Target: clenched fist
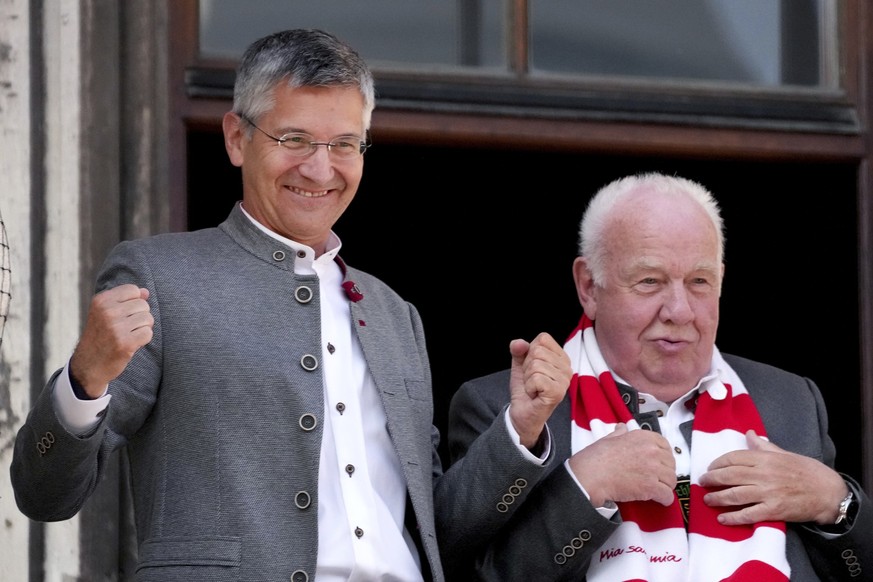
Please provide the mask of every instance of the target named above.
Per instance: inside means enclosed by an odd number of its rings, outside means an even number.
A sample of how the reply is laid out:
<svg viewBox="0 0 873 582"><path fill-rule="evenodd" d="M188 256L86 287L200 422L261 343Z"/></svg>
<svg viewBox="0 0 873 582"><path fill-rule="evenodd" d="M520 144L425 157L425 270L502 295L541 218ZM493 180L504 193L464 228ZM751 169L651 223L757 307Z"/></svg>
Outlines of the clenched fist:
<svg viewBox="0 0 873 582"><path fill-rule="evenodd" d="M561 346L548 333L541 333L531 342L519 339L513 340L510 344L510 351L512 358L510 382L511 400L509 415L513 426L520 437L522 445L531 448L536 444L547 420L565 395L573 374L569 358Z"/></svg>
<svg viewBox="0 0 873 582"><path fill-rule="evenodd" d="M154 320L148 303L149 291L132 284L126 284L100 292L92 298L84 330L71 359L70 372L91 398L101 397L109 382L121 374L137 350L152 340Z"/></svg>

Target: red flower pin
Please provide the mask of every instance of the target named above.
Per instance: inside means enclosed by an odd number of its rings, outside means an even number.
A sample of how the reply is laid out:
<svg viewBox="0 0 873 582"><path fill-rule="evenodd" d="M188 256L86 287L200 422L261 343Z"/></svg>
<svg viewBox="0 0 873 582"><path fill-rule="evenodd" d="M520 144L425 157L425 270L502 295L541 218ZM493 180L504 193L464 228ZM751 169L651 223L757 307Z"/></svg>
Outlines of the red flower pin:
<svg viewBox="0 0 873 582"><path fill-rule="evenodd" d="M346 293L349 299L353 302L357 302L361 300L363 296L356 284L352 281L346 281L341 284Z"/></svg>

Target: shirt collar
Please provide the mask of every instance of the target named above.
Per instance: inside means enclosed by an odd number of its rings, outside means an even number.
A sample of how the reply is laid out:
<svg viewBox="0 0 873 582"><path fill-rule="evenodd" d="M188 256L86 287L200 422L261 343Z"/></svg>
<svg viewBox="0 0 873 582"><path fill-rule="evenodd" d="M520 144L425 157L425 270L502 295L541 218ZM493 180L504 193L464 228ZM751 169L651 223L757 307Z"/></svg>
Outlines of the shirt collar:
<svg viewBox="0 0 873 582"><path fill-rule="evenodd" d="M723 400L727 395L727 389L720 379L722 376L719 362L722 361L718 354L717 348L714 348L713 354L709 371L699 380L697 384L677 400L677 402L686 401L695 394L701 394L708 391L712 400ZM613 377L616 382L629 386L631 385L613 371L611 371ZM637 391L641 395L656 400L652 395Z"/></svg>
<svg viewBox="0 0 873 582"><path fill-rule="evenodd" d="M247 218L260 230L272 238L281 242L290 247L294 250L298 260L301 260L307 263L326 263L334 260L338 253L341 247L341 241L337 235L331 230L326 244L326 249L324 253L316 259L314 250L309 246L285 237L271 230L252 217L240 203L240 209L246 218ZM299 255L302 251L303 256Z"/></svg>

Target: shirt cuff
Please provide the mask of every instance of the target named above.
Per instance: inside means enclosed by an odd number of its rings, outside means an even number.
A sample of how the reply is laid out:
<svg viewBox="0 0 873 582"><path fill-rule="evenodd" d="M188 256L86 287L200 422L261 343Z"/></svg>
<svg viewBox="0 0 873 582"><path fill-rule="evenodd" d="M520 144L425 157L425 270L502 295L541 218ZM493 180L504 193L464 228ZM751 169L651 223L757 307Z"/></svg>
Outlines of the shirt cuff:
<svg viewBox="0 0 873 582"><path fill-rule="evenodd" d="M528 460L541 466L549 456L552 444L552 437L547 425L545 425L546 437L542 453L539 457L535 455L526 447L521 444L520 440L520 436L514 428L509 416L509 407L507 407L504 415L504 419L507 430L513 442L527 460Z"/></svg>
<svg viewBox="0 0 873 582"><path fill-rule="evenodd" d="M53 393L53 402L62 425L72 434L83 435L94 429L100 422L111 399L111 395L107 393L108 385L101 396L92 400L82 400L76 397L70 379L68 362L61 373L57 376Z"/></svg>
<svg viewBox="0 0 873 582"><path fill-rule="evenodd" d="M596 507L595 510L602 516L607 519L611 519L617 511L618 509L617 505L611 501L606 501L604 506ZM569 465L569 459L564 462L564 465L571 477L589 501L590 501L590 496L583 486L578 480Z"/></svg>

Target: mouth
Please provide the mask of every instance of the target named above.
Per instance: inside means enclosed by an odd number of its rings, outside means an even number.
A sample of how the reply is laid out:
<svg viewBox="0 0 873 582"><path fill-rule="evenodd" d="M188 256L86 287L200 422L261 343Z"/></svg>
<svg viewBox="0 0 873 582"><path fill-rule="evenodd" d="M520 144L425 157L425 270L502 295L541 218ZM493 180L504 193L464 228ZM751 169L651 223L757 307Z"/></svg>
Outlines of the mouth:
<svg viewBox="0 0 873 582"><path fill-rule="evenodd" d="M305 190L297 187L293 187L289 186L288 189L293 193L302 196L306 198L318 198L326 196L331 190L323 190L315 191Z"/></svg>
<svg viewBox="0 0 873 582"><path fill-rule="evenodd" d="M670 338L659 338L653 341L661 349L670 352L680 351L692 343L690 340Z"/></svg>

